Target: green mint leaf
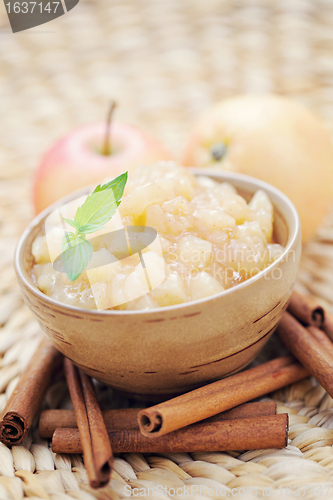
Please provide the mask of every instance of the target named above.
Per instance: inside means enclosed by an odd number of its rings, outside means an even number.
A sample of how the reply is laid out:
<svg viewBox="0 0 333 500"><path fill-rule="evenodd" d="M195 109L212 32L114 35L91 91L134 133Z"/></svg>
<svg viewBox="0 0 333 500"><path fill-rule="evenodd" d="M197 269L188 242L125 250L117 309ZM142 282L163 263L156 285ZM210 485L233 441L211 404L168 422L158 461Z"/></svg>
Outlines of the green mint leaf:
<svg viewBox="0 0 333 500"><path fill-rule="evenodd" d="M104 226L112 217L116 211L122 197L127 180L127 172L107 184L97 186L93 192L78 209L73 220L64 218L64 221L76 229L76 233L71 232L67 232L62 241L62 247L61 260L67 274L71 281L77 279L86 267L92 256L93 252L93 245L86 239L85 235L92 233L104 228Z"/></svg>
<svg viewBox="0 0 333 500"><path fill-rule="evenodd" d="M86 267L92 256L93 252L93 245L86 239L84 235L76 235L72 232L68 232L63 238L62 243L62 250L61 259L64 265L64 268L70 280L73 281L79 277Z"/></svg>
<svg viewBox="0 0 333 500"><path fill-rule="evenodd" d="M122 174L113 180L108 183L103 185L104 186L99 185L95 188L94 193L95 193L103 191L107 189L112 189L116 202L120 201L121 197L122 197L127 180L128 176L128 172Z"/></svg>
<svg viewBox="0 0 333 500"><path fill-rule="evenodd" d="M79 231L80 233L89 234L104 228L105 227L103 224L93 223L89 223L79 227ZM119 202L118 202L115 208L113 213L108 215L111 215L109 219L111 219L112 216L116 210L119 204Z"/></svg>
<svg viewBox="0 0 333 500"><path fill-rule="evenodd" d="M63 220L73 227L77 230L79 229L79 223L78 225L77 221L69 219L63 217Z"/></svg>
<svg viewBox="0 0 333 500"><path fill-rule="evenodd" d="M82 206L78 208L74 220L78 223L79 227L78 232L85 233L85 227L89 224L93 224L98 226L102 226L109 221L116 211L120 201L115 199L115 196L112 187L106 188L102 187L99 191L95 191L89 196L86 199ZM116 189L116 195L118 198L121 194L117 186ZM122 182L121 192L123 192L124 186Z"/></svg>

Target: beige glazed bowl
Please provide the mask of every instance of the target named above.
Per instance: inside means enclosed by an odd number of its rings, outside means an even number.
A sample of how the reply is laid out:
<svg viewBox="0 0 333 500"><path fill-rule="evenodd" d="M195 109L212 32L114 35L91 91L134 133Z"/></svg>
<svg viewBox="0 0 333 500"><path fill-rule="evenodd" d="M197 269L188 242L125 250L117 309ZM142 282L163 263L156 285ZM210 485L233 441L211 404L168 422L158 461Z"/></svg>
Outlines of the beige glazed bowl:
<svg viewBox="0 0 333 500"><path fill-rule="evenodd" d="M289 300L298 269L301 250L301 230L297 212L288 198L272 186L253 178L239 174L193 169L194 174L208 176L219 182L227 181L234 185L243 196L249 199L256 190L262 189L267 192L275 208L275 240L285 246L285 251L274 263L245 282L212 297L183 304L146 311L87 310L57 302L38 290L31 278L31 269L34 263L31 248L33 240L42 231L44 221L51 211L83 194L88 193L88 189L75 193L53 205L35 218L21 237L16 251L15 262L16 271L24 299L39 323L42 329L60 351L90 375L119 389L133 393L154 395L177 393L228 375L245 367L256 356L273 332Z"/></svg>

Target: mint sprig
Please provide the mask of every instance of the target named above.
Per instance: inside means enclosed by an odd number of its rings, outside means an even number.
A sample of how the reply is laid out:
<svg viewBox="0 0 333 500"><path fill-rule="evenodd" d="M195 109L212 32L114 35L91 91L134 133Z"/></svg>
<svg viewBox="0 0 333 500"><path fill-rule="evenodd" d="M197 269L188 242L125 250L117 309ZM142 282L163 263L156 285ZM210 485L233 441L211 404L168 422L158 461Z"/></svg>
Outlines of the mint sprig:
<svg viewBox="0 0 333 500"><path fill-rule="evenodd" d="M64 218L63 220L73 227L77 231L66 233L62 240L62 247L61 260L64 264L64 268L70 280L73 281L78 278L86 267L92 256L93 251L93 247L89 240L87 240L86 235L104 228L104 226L112 217L118 208L127 181L128 173L126 172L105 185L98 185L93 192L78 209L73 220Z"/></svg>
<svg viewBox="0 0 333 500"><path fill-rule="evenodd" d="M72 232L68 232L63 238L61 259L64 265L64 268L70 280L73 281L78 278L92 257L93 251L93 247L90 241L86 239L85 235L77 235Z"/></svg>

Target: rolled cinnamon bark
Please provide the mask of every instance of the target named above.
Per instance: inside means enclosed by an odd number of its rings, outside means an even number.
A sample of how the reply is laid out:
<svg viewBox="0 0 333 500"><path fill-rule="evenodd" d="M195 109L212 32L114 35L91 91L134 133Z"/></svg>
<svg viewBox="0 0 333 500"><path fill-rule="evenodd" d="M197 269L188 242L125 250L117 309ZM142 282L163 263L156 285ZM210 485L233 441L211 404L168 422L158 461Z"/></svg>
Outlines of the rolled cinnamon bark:
<svg viewBox="0 0 333 500"><path fill-rule="evenodd" d="M237 374L202 387L147 409L140 411L138 418L141 432L146 436L155 438L189 425L212 416L263 395L308 377L308 371L301 365L293 360L292 356L284 356Z"/></svg>
<svg viewBox="0 0 333 500"><path fill-rule="evenodd" d="M113 458L111 446L107 441L107 432L103 417L91 379L81 370L79 370L89 425L90 434L94 459L94 464L97 472L99 484L92 486L97 487L101 487L109 482L113 463Z"/></svg>
<svg viewBox="0 0 333 500"><path fill-rule="evenodd" d="M245 403L220 413L216 415L204 420L204 422L216 422L224 420L229 420L249 418L267 416L276 414L277 404L275 401L266 401L264 402L257 402Z"/></svg>
<svg viewBox="0 0 333 500"><path fill-rule="evenodd" d="M240 450L271 448L284 448L287 444L288 414L281 414L271 416L229 420L217 422L195 424L155 439L151 439L144 436L137 430L108 431L109 438L113 451L119 453L135 452L142 453L168 453ZM82 447L79 433L77 429L56 429L52 441L52 450L56 453L82 453Z"/></svg>
<svg viewBox="0 0 333 500"><path fill-rule="evenodd" d="M333 357L330 352L323 345L319 343L317 339L305 328L289 313L285 312L277 328L277 332L283 343L320 383L333 398Z"/></svg>
<svg viewBox="0 0 333 500"><path fill-rule="evenodd" d="M92 383L90 378L76 368L68 358L65 358L64 365L67 382L74 410L79 433L83 444L84 463L86 468L91 488L98 488L107 484L110 479L112 463L112 452L105 425Z"/></svg>
<svg viewBox="0 0 333 500"><path fill-rule="evenodd" d="M51 438L56 428L77 428L77 424L74 411L70 410L44 410L41 415L39 422L39 435L44 438ZM108 429L116 430L127 429L134 429L138 428L137 417L140 408L134 408L130 409L119 409L102 411L102 413L105 425Z"/></svg>
<svg viewBox="0 0 333 500"><path fill-rule="evenodd" d="M17 386L10 397L2 414L0 424L0 441L6 445L18 445L27 436L33 420L39 408L46 391L50 384L55 370L61 366L62 355L48 338L44 338L40 344L28 365L22 374Z"/></svg>
<svg viewBox="0 0 333 500"><path fill-rule="evenodd" d="M322 328L326 334L330 339L333 343L333 315L329 312L325 311L325 317L324 322L322 326Z"/></svg>
<svg viewBox="0 0 333 500"><path fill-rule="evenodd" d="M327 354L329 354L333 357L333 344L324 331L314 326L309 326L307 329L310 333L313 338L326 350Z"/></svg>
<svg viewBox="0 0 333 500"><path fill-rule="evenodd" d="M39 423L39 433L42 438L51 438L54 432L58 428L77 428L74 411L70 410L44 410L41 415ZM276 401L265 401L261 402L246 403L210 418L204 421L216 421L241 418L246 418L273 415L276 414ZM125 430L129 430L138 429L138 423L137 419L140 408L131 408L127 409L118 409L106 410L102 412L103 418L108 431Z"/></svg>
<svg viewBox="0 0 333 500"><path fill-rule="evenodd" d="M307 325L312 325L317 327L321 327L323 325L325 317L324 309L311 297L304 296L295 291L291 295L290 301L288 307L289 312L299 320L302 324Z"/></svg>

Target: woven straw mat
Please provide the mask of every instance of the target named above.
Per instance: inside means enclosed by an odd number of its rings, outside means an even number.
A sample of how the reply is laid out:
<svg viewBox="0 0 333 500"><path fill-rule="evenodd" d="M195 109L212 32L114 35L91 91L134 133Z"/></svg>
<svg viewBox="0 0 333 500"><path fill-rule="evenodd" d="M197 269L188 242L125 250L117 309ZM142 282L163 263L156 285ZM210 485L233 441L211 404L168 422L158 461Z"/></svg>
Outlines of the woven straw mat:
<svg viewBox="0 0 333 500"><path fill-rule="evenodd" d="M41 332L20 295L12 266L13 254L17 239L33 215L31 200L31 178L42 153L62 134L80 124L104 119L110 98L118 102L117 119L139 124L154 133L178 155L194 118L217 100L242 92L277 92L300 100L333 124L333 0L82 0L71 12L50 23L15 35L11 33L3 4L0 5L0 165L1 256L0 303L0 411L4 406L41 338ZM159 495L165 498L172 495L172 486L198 485L196 497L219 498L222 484L228 497L253 499L264 495L275 499L299 494L304 498L333 498L333 442L333 401L312 378L275 393L280 412L287 411L290 416L289 446L282 450L261 450L245 452L151 455L125 454L116 458L111 483L98 492L90 489L81 456L55 455L34 429L22 445L9 449L0 444L0 499L20 500L24 496L55 500L78 498L84 500L125 498L125 485L138 488L168 487ZM333 215L304 249L298 284L299 290L311 292L327 307L332 309L333 245ZM49 389L43 407L70 407L64 381L60 380ZM111 389L99 385L101 406L112 398Z"/></svg>

